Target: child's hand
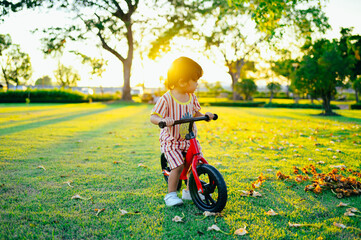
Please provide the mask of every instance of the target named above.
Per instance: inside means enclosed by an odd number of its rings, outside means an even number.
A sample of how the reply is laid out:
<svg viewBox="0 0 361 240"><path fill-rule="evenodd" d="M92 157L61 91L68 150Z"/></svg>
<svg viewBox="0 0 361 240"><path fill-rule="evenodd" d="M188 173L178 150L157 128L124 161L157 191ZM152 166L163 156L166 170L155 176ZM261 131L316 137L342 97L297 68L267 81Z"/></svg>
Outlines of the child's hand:
<svg viewBox="0 0 361 240"><path fill-rule="evenodd" d="M174 119L170 118L171 117L167 117L161 120L161 121L166 123L166 127L167 125L168 127L173 125L174 123Z"/></svg>
<svg viewBox="0 0 361 240"><path fill-rule="evenodd" d="M209 112L207 112L204 114L208 116L210 120L206 121L208 122L214 118L214 114Z"/></svg>

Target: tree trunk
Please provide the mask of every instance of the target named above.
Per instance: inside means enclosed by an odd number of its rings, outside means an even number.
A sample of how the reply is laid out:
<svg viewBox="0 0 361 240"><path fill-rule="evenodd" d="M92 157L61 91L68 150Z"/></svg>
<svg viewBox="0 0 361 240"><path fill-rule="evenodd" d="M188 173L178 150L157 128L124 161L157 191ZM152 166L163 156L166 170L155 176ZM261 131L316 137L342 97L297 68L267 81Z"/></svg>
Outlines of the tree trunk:
<svg viewBox="0 0 361 240"><path fill-rule="evenodd" d="M123 62L123 74L124 82L123 89L122 100L129 101L133 100L132 99L130 85L130 77L132 62L132 60L128 60L129 58L127 60Z"/></svg>
<svg viewBox="0 0 361 240"><path fill-rule="evenodd" d="M331 100L331 96L327 95L323 95L325 96L322 96L323 101L323 105L325 113L324 113L326 116L333 115L333 114L330 102Z"/></svg>
<svg viewBox="0 0 361 240"><path fill-rule="evenodd" d="M270 94L270 98L269 103L272 103L272 101L274 94L272 91Z"/></svg>
<svg viewBox="0 0 361 240"><path fill-rule="evenodd" d="M228 73L231 75L232 81L232 100L238 100L240 99L240 95L237 93L236 88L236 84L238 81L237 77L235 75L237 74L232 73Z"/></svg>
<svg viewBox="0 0 361 240"><path fill-rule="evenodd" d="M355 90L355 93L356 103L360 102L359 101L358 92L359 91Z"/></svg>

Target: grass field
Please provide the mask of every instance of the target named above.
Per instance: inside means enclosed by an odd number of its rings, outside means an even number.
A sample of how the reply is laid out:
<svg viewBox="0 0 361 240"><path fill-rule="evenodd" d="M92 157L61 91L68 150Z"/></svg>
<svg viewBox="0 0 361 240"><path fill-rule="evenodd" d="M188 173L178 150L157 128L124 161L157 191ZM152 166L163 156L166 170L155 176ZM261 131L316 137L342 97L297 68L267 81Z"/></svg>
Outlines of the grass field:
<svg viewBox="0 0 361 240"><path fill-rule="evenodd" d="M228 187L228 202L222 216L205 218L192 202L186 202L183 206L172 208L165 207L163 198L166 193L166 185L160 171L159 156L158 128L149 122L150 105L93 104L26 104L0 105L0 239L359 239L361 231L361 213L356 211L354 216L345 216L346 209L352 207L361 209L361 196L353 196L339 199L327 188L321 186L322 193L304 192L305 186L311 184L312 176L304 173L294 174L294 166L301 169L312 164L319 173L328 173L334 169L331 165L345 165L347 170L337 170L346 177L351 176L357 181L361 181L360 177L352 174L347 169L351 169L356 173L361 171L361 111L338 110L340 117L319 117L320 110L208 107L201 110L218 113L219 121L198 123L199 137L205 158L213 165L217 167L224 177ZM252 185L262 173L265 178L260 187L255 189L262 197L242 196L243 191L253 190ZM248 233L242 237L234 235L235 230L246 227ZM214 224L229 235L215 231L206 231ZM285 180L278 179L276 175L278 171L291 177ZM308 176L309 180L296 182L297 175ZM181 223L171 221L176 216L184 217ZM279 215L272 216L265 214L272 209ZM346 207L336 207L341 201L350 205ZM289 223L306 224L293 228ZM336 227L334 223L344 224L347 228ZM85 199L71 199L77 195ZM130 214L121 214L124 209Z"/></svg>

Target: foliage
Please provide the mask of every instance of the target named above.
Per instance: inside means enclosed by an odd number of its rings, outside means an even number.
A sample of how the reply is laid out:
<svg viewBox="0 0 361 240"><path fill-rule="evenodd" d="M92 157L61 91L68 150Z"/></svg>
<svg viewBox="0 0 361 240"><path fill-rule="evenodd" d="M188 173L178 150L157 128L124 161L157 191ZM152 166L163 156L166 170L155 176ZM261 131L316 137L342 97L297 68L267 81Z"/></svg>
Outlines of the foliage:
<svg viewBox="0 0 361 240"><path fill-rule="evenodd" d="M104 71L105 71L105 67L108 63L109 62L103 59L93 58L92 58L84 54L78 52L74 52L74 53L82 58L82 64L89 64L89 65L91 68L90 74L93 75L97 75L95 76L101 77Z"/></svg>
<svg viewBox="0 0 361 240"><path fill-rule="evenodd" d="M27 80L29 80L32 75L32 67L29 55L21 51L20 46L16 44L12 44L10 35L4 35L0 34L0 66L1 70L0 77L7 83L7 87L9 90L9 84L12 83L16 85L25 84Z"/></svg>
<svg viewBox="0 0 361 240"><path fill-rule="evenodd" d="M43 86L51 86L53 85L52 80L49 76L45 75L47 76L44 76L36 80L35 85L38 86L38 85Z"/></svg>
<svg viewBox="0 0 361 240"><path fill-rule="evenodd" d="M323 104L326 115L333 115L330 105L331 98L336 94L336 87L340 86L344 86L346 77L350 74L350 68L353 62L351 58L344 57L338 47L338 43L336 40L330 41L326 39L321 39L313 43L309 42L303 47L306 52L303 58L298 69L294 84L297 89L302 89L315 98L320 97L323 99Z"/></svg>
<svg viewBox="0 0 361 240"><path fill-rule="evenodd" d="M353 109L361 109L361 104L359 103L355 104L350 105L350 108Z"/></svg>
<svg viewBox="0 0 361 240"><path fill-rule="evenodd" d="M217 81L217 82L212 84L210 83L204 82L204 84L207 89L209 93L210 94L215 96L215 97L219 96L220 93L224 90L222 86L221 87L221 83Z"/></svg>
<svg viewBox="0 0 361 240"><path fill-rule="evenodd" d="M276 103L272 102L274 103L268 103L264 105L264 107L271 108L296 108L313 109L323 109L323 105L313 104L305 104L287 103ZM340 109L339 107L335 105L331 105L331 108L334 109Z"/></svg>
<svg viewBox="0 0 361 240"><path fill-rule="evenodd" d="M138 105L129 106L96 104L2 104L0 114L0 134L2 140L0 146L0 198L2 224L0 228L0 238L89 239L132 239L235 239L240 237L224 235L220 232L206 230L215 224L223 231L232 234L239 228L247 229L246 239L359 239L358 230L339 228L332 223L336 222L355 228L360 228L361 218L343 215L348 208L361 206L361 198L352 196L341 199L350 206L338 207L340 201L330 190L317 193L303 191L308 182L297 182L298 174L294 174L294 166L301 169L312 164L318 173L327 173L333 170L332 166L343 164L349 169L360 171L360 136L361 112L341 110L343 117L317 117L318 110L308 110L237 108L214 107L203 108L202 112L215 112L220 116L218 121L197 123L198 135L203 154L209 163L217 167L225 179L230 197L225 210L221 214L205 217L190 201L176 208L166 208L163 198L166 193L166 184L159 170L159 129L148 121L152 106ZM242 196L242 190L258 192L262 197ZM255 190L251 184L262 176L262 185ZM276 177L279 171L290 177L282 181ZM171 221L176 216L182 216L183 223ZM289 222L299 224L297 228L289 226ZM279 215L269 215L270 209ZM149 167L138 167L139 163Z"/></svg>
<svg viewBox="0 0 361 240"><path fill-rule="evenodd" d="M252 95L257 91L257 86L254 81L253 79L242 79L241 81L236 84L237 92L244 95L244 99L246 100L250 100L252 99Z"/></svg>
<svg viewBox="0 0 361 240"><path fill-rule="evenodd" d="M264 105L266 103L264 102L258 102L254 101L250 102L241 102L237 101L225 102L219 101L221 102L216 101L218 102L206 102L202 103L202 105L207 106L214 106L231 107L260 107Z"/></svg>
<svg viewBox="0 0 361 240"><path fill-rule="evenodd" d="M266 86L267 88L270 92L270 103L271 103L274 96L275 95L281 90L281 84L277 82L268 82Z"/></svg>
<svg viewBox="0 0 361 240"><path fill-rule="evenodd" d="M124 84L122 96L123 100L131 100L130 87L130 81L134 50L137 45L138 36L142 35L145 32L140 28L143 26L151 28L149 19L142 14L136 14L140 0L105 1L107 0L97 1L92 0L88 1L75 1L59 0L53 1L47 0L43 1L35 0L19 0L15 2L3 1L1 3L3 15L7 15L11 12L16 12L21 11L25 8L47 8L62 9L66 11L73 20L71 25L65 26L58 26L48 29L43 29L44 39L43 37L44 48L43 50L45 54L55 55L64 51L67 43L74 41L81 42L86 40L99 45L113 56L120 61L123 66L123 74ZM104 64L104 60L96 61L95 68L95 74L102 73L100 65ZM143 9L146 3L141 1ZM98 38L98 42L93 41Z"/></svg>
<svg viewBox="0 0 361 240"><path fill-rule="evenodd" d="M81 80L80 79L80 76L71 66L67 67L62 64L59 64L57 69L54 71L54 75L57 80L57 82L62 88L66 87L77 86L77 81Z"/></svg>
<svg viewBox="0 0 361 240"><path fill-rule="evenodd" d="M35 90L17 91L9 90L5 92L0 92L0 103L24 103L28 97L32 103L73 103L86 102L87 100L85 95L79 92L75 92L70 90L63 90L56 89L52 90Z"/></svg>
<svg viewBox="0 0 361 240"><path fill-rule="evenodd" d="M260 44L266 44L273 38L282 36L282 32L286 30L288 26L296 26L298 36L308 36L315 31L319 31L324 32L329 26L327 22L327 18L321 10L321 6L320 1L308 1L311 3L305 8L301 9L298 7L305 2L301 0L297 1L246 1L242 0L236 1L221 1L207 0L205 1L189 1L185 4L184 1L169 1L174 8L169 17L169 24L165 27L162 35L152 43L154 49L152 49L152 56L159 56L153 52L169 51L169 47L172 38L178 35L186 36L191 35L193 39L200 39L205 42L206 48L212 50L208 54L210 58L223 63L228 67L228 72L232 79L233 100L237 100L236 84L240 78L244 78L245 65L257 61L255 54L258 52ZM243 33L253 31L250 37ZM311 4L315 2L319 5Z"/></svg>

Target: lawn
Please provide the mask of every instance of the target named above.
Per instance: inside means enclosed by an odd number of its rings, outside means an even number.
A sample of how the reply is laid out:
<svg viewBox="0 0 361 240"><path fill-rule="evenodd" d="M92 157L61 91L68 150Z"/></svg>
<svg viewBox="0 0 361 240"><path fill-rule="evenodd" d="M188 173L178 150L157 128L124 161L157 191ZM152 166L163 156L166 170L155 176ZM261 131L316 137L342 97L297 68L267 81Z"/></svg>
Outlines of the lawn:
<svg viewBox="0 0 361 240"><path fill-rule="evenodd" d="M316 173L328 173L335 169L342 175L360 182L361 162L361 111L339 110L340 117L319 117L320 110L208 107L201 110L218 113L219 120L208 123L198 122L199 136L205 158L221 172L228 186L228 203L221 216L204 217L192 202L186 202L183 206L172 208L165 207L163 198L166 193L166 184L161 174L159 160L158 128L149 122L149 115L152 106L138 104L130 105L93 103L89 104L26 104L0 105L0 239L309 239L358 239L361 232L361 212L355 211L355 216L344 216L350 207L361 209L361 196L344 197L340 199L329 189L321 184L320 193L304 190L306 185L312 184L312 175L300 172L296 174L294 167L311 170L313 165ZM261 197L243 196L259 178L265 179L254 190L260 193ZM234 235L235 230L246 227L248 233L242 237ZM215 231L206 231L214 224L229 235ZM175 216L183 217L183 222L172 222ZM279 214L274 216L265 214L272 209ZM277 177L281 173L290 178L282 180ZM308 177L308 180L296 181L299 176ZM336 227L334 223L344 224L347 228ZM338 207L340 202L347 203L347 207ZM305 224L298 227L293 227L288 224ZM344 164L346 169L334 168Z"/></svg>

